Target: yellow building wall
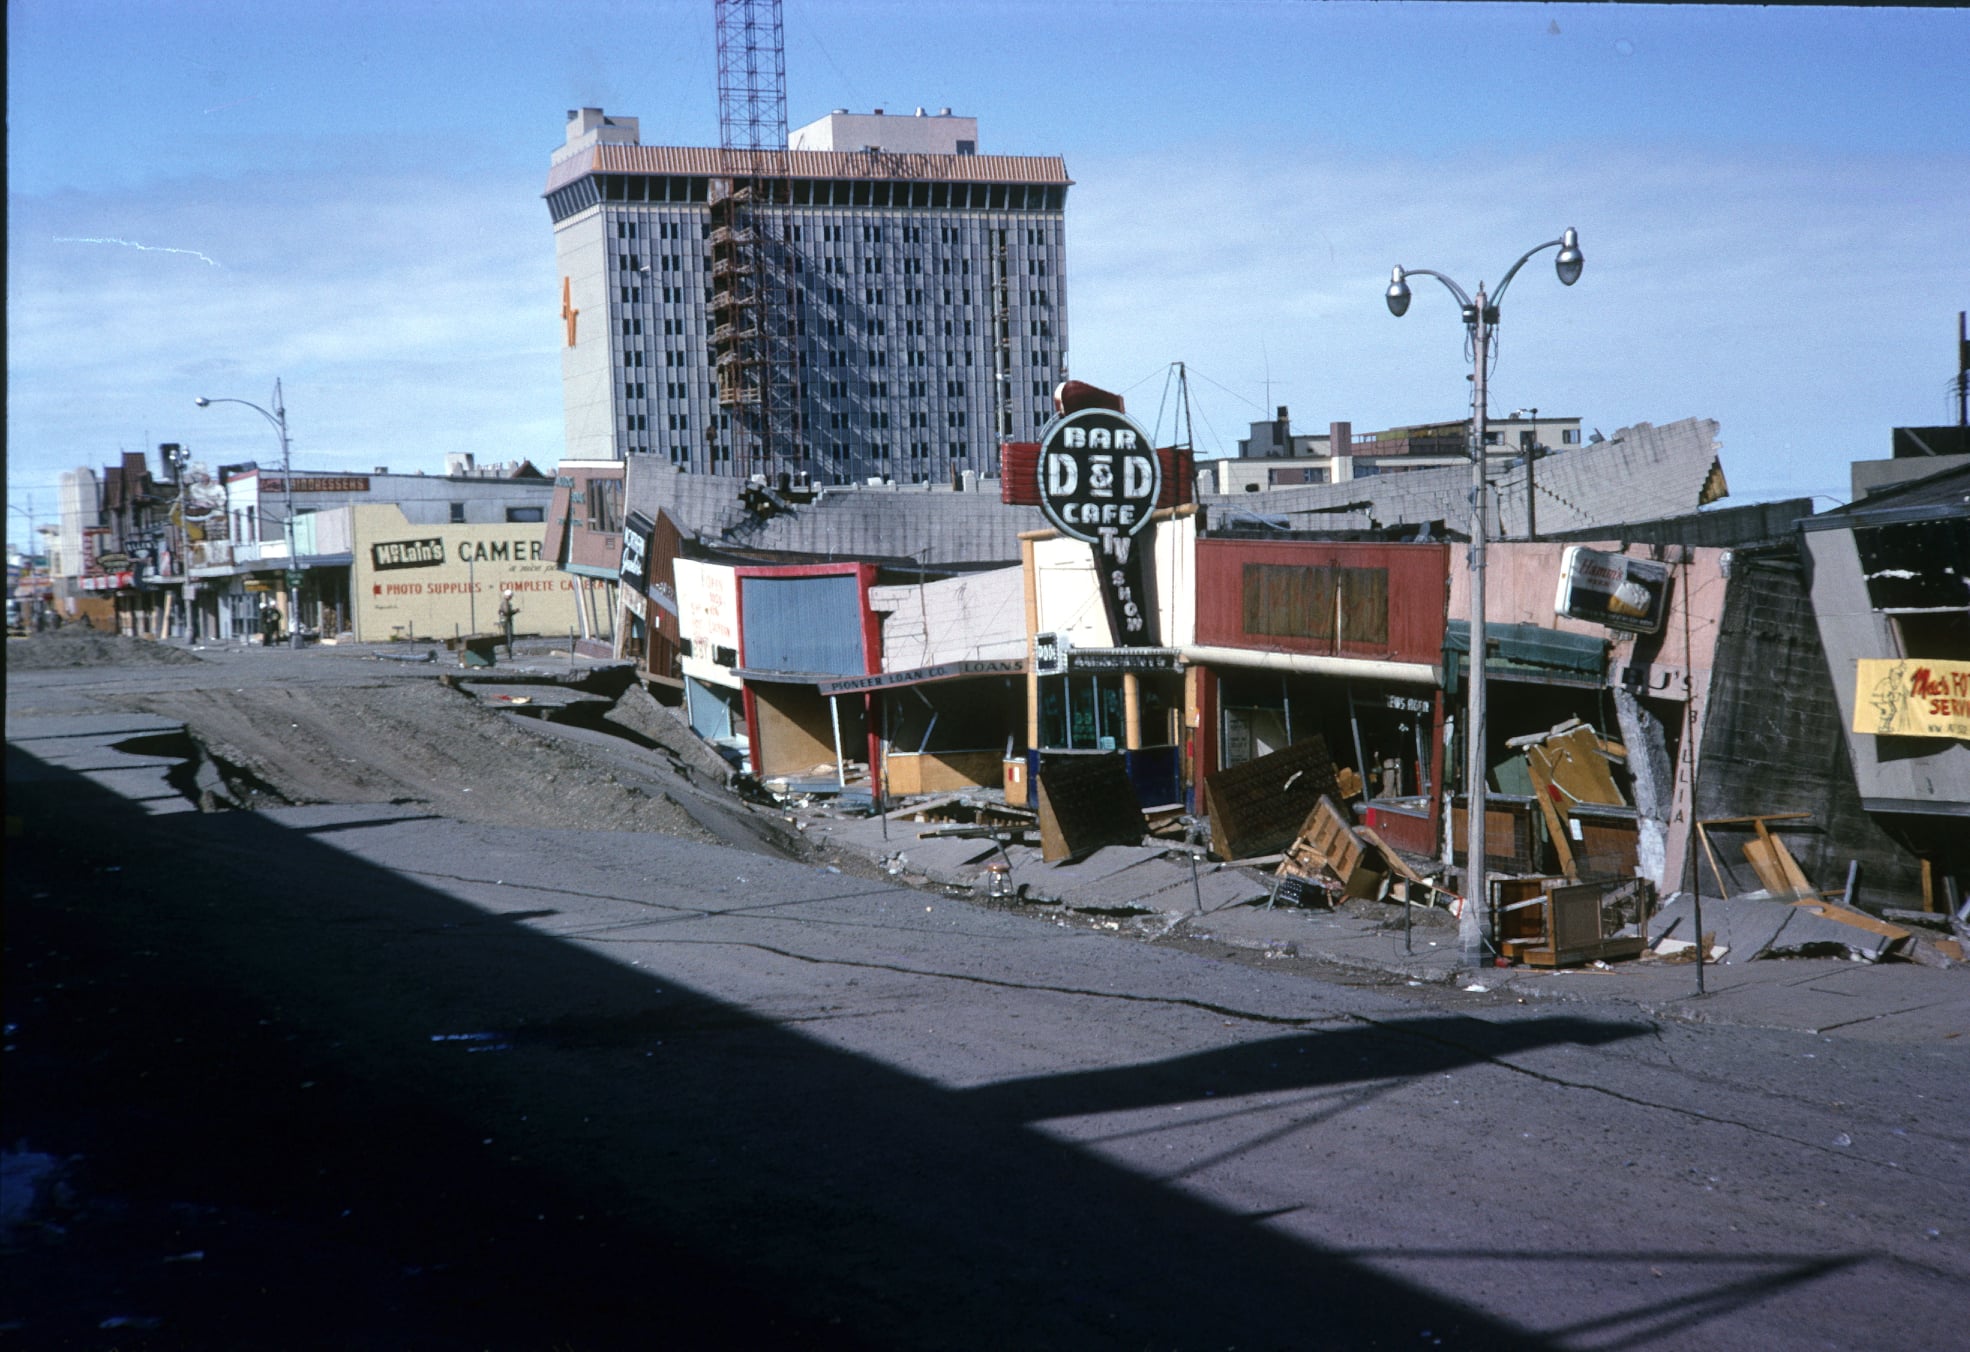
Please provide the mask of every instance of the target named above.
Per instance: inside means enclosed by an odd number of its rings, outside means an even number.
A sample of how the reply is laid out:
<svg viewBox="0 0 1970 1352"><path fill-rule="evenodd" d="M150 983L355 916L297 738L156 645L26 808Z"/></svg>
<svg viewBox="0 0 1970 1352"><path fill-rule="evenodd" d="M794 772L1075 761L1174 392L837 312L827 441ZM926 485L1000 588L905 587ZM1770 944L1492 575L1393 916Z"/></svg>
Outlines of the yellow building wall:
<svg viewBox="0 0 1970 1352"><path fill-rule="evenodd" d="M498 612L504 588L515 592L517 634L565 634L579 626L575 580L543 555L543 524L413 524L392 504L354 505L353 554L350 591L356 640L379 643L393 639L444 639L474 633L490 634L499 631Z"/></svg>

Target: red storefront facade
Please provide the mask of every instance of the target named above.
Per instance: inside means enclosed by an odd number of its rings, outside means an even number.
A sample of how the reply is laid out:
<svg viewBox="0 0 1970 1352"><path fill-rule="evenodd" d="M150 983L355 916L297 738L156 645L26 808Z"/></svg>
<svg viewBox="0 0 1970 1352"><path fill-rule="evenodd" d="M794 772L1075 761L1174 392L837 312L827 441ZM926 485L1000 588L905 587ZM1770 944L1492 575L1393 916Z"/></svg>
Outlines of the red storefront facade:
<svg viewBox="0 0 1970 1352"><path fill-rule="evenodd" d="M1403 845L1420 853L1433 849L1439 830L1443 779L1441 669L1447 607L1449 550L1447 545L1333 540L1283 540L1208 537L1197 540L1197 616L1195 645L1184 653L1191 666L1192 755L1198 778L1320 734L1336 766L1351 768L1361 777L1364 797L1404 818Z"/></svg>

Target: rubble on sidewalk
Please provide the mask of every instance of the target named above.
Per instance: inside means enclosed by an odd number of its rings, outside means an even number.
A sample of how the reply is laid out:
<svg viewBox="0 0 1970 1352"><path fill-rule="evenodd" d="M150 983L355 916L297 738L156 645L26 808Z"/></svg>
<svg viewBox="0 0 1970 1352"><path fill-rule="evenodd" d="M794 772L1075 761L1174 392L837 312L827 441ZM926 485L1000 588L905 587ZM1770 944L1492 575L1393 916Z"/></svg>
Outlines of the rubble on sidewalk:
<svg viewBox="0 0 1970 1352"><path fill-rule="evenodd" d="M1570 719L1542 732L1512 738L1506 743L1523 757L1513 768L1525 778L1522 788L1541 813L1552 850L1564 878L1575 882L1606 875L1633 876L1638 862L1639 817L1613 775L1614 766L1625 766L1628 754L1625 745L1602 737L1594 727L1578 719ZM1500 768L1501 781L1506 779L1505 767Z"/></svg>
<svg viewBox="0 0 1970 1352"><path fill-rule="evenodd" d="M1871 962L1907 955L1909 931L1880 922L1865 926L1853 924L1844 916L1828 916L1825 907L1757 894L1744 894L1727 899L1703 898L1702 921L1705 934L1712 939L1711 951L1718 960L1735 963L1775 957L1840 955ZM1649 927L1649 946L1658 953L1671 953L1695 945L1695 902L1686 894L1678 894L1656 914Z"/></svg>

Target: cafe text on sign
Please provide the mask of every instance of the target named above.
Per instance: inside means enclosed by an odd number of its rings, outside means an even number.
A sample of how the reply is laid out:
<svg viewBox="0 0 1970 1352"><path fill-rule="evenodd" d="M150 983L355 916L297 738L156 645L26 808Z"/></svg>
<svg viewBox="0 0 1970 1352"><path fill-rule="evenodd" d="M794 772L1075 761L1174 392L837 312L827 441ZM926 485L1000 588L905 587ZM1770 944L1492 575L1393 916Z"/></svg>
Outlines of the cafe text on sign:
<svg viewBox="0 0 1970 1352"><path fill-rule="evenodd" d="M1085 408L1059 419L1048 428L1041 443L1038 470L1040 506L1046 519L1064 534L1092 545L1105 609L1116 646L1154 646L1157 641L1155 616L1142 557L1133 548L1135 536L1148 524L1161 491L1161 464L1144 430L1123 412L1102 408Z"/></svg>

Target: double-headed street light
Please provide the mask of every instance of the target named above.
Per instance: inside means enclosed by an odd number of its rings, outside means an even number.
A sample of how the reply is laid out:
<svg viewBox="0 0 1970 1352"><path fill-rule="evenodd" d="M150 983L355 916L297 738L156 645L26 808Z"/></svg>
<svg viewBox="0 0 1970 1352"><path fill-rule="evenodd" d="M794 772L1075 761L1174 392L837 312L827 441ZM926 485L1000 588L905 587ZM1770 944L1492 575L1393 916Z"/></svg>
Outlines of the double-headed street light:
<svg viewBox="0 0 1970 1352"><path fill-rule="evenodd" d="M297 650L301 645L299 626L299 575L295 550L294 507L289 440L280 382L277 377L272 411L244 399L195 397L194 404L202 409L220 403L240 404L257 412L275 428L279 439L286 513L284 536L287 548L286 570L287 576L289 648Z"/></svg>
<svg viewBox="0 0 1970 1352"><path fill-rule="evenodd" d="M1555 271L1563 286L1577 282L1584 264L1575 229L1567 228L1561 237L1530 249L1510 267L1493 296L1481 282L1473 299L1454 280L1435 270L1394 268L1385 301L1396 318L1405 315L1412 297L1406 278L1417 275L1436 277L1457 298L1473 351L1471 460L1472 472L1470 545L1471 589L1467 731L1467 859L1459 938L1465 961L1474 965L1482 961L1486 834L1485 579L1487 525L1485 516L1487 383L1491 337L1499 320L1499 302L1522 266L1542 250L1559 248Z"/></svg>

